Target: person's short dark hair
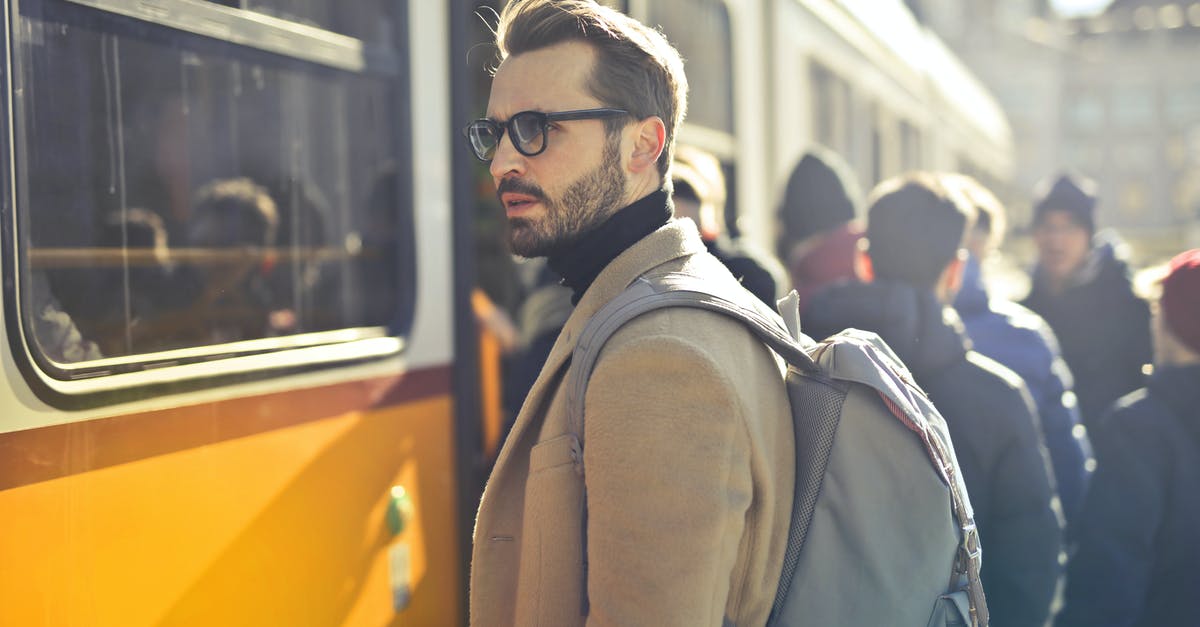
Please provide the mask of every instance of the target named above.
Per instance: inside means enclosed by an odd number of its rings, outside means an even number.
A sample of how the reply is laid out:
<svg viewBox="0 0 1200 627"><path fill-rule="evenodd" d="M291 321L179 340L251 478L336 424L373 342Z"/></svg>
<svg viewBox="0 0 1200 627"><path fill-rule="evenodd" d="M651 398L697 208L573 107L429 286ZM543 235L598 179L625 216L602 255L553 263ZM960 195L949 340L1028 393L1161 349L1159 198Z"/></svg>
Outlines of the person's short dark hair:
<svg viewBox="0 0 1200 627"><path fill-rule="evenodd" d="M834 152L818 147L811 147L801 158L793 168L786 185L779 212L785 244L794 243L842 225L856 218L861 201L861 194L855 177L846 162Z"/></svg>
<svg viewBox="0 0 1200 627"><path fill-rule="evenodd" d="M589 90L604 106L626 110L637 120L654 116L661 118L666 128L665 148L657 163L659 174L665 178L673 157L676 133L686 115L688 86L680 56L662 34L621 13L590 0L512 0L501 12L496 34L501 59L571 41L590 44L597 53L597 61L588 84ZM625 118L611 118L605 122L610 134L620 129L629 121Z"/></svg>
<svg viewBox="0 0 1200 627"><path fill-rule="evenodd" d="M1094 181L1077 173L1067 172L1053 178L1042 181L1035 190L1033 226L1039 226L1049 211L1062 211L1069 215L1073 221L1091 233L1095 233L1095 213L1097 202L1097 187Z"/></svg>
<svg viewBox="0 0 1200 627"><path fill-rule="evenodd" d="M922 287L934 286L945 267L957 257L972 218L968 204L946 187L938 176L928 173L914 173L884 181L876 187L869 202L866 236L875 278L894 280Z"/></svg>

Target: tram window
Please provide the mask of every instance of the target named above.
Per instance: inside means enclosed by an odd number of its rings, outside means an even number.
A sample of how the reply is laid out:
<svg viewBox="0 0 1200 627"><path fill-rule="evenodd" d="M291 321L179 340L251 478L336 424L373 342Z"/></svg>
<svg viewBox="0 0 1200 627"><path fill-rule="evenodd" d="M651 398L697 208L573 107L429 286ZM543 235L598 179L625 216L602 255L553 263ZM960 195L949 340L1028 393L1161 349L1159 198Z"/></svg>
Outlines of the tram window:
<svg viewBox="0 0 1200 627"><path fill-rule="evenodd" d="M872 187L880 182L883 178L883 141L882 134L879 123L878 114L872 117L872 122L870 131L871 147L871 157L870 178L869 182Z"/></svg>
<svg viewBox="0 0 1200 627"><path fill-rule="evenodd" d="M907 171L921 169L923 154L922 156L921 138L919 130L913 125L907 122L900 122L900 134L901 158L902 168Z"/></svg>
<svg viewBox="0 0 1200 627"><path fill-rule="evenodd" d="M848 158L850 151L850 131L849 124L851 103L849 85L834 73L823 65L814 61L810 66L810 81L813 104L813 113L814 137L818 143Z"/></svg>
<svg viewBox="0 0 1200 627"><path fill-rule="evenodd" d="M332 69L59 2L22 2L14 47L17 219L23 292L22 315L42 358L61 365L98 359L136 361L138 355L203 348L209 356L236 351L228 343L248 341L254 352L285 344L266 340L327 331L376 328L396 324L409 289L400 255L410 234L401 232L402 192L397 163L400 154L395 78Z"/></svg>
<svg viewBox="0 0 1200 627"><path fill-rule="evenodd" d="M648 3L649 23L659 25L684 58L689 90L687 123L732 134L734 130L732 51L731 27L728 11L722 0L656 0Z"/></svg>

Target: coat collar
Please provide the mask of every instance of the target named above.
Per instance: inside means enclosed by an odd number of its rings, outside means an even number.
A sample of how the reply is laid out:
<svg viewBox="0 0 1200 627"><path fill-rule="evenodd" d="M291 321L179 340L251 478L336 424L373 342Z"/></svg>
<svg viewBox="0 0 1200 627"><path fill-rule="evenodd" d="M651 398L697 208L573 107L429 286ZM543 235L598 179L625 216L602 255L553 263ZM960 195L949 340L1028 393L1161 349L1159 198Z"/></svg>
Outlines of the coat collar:
<svg viewBox="0 0 1200 627"><path fill-rule="evenodd" d="M605 267L584 294L565 324L556 341L537 379L530 390L515 421L511 432L497 459L497 468L506 462L512 448L509 443L520 441L526 431L557 386L558 373L568 363L580 335L587 323L598 310L618 295L636 279L656 267L676 259L705 251L705 247L693 222L689 220L672 220L628 248Z"/></svg>

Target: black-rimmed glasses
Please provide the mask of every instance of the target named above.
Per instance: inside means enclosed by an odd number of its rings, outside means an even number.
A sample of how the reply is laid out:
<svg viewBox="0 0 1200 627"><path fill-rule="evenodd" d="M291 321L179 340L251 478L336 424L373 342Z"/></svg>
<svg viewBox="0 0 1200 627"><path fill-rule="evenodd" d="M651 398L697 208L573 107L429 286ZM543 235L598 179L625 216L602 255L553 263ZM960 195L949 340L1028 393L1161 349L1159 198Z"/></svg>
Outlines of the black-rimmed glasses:
<svg viewBox="0 0 1200 627"><path fill-rule="evenodd" d="M506 122L498 122L484 118L473 121L463 130L476 157L482 162L490 162L494 156L502 137L506 130L516 150L523 155L530 157L540 154L548 147L547 132L549 124L562 121L609 118L629 114L625 110L609 108L599 108L548 113L536 111L524 111L516 113Z"/></svg>

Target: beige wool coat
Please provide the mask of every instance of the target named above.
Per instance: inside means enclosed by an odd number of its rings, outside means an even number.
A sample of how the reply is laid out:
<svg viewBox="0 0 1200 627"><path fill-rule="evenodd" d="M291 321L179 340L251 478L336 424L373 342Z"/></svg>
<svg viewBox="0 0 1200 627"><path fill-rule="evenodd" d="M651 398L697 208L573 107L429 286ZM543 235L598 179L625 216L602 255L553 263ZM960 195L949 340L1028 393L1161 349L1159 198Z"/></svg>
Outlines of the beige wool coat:
<svg viewBox="0 0 1200 627"><path fill-rule="evenodd" d="M670 308L645 314L622 327L606 344L593 371L584 404L585 426L581 445L569 432L565 375L574 346L588 319L638 277L685 270L723 282L736 281L718 260L708 254L691 220L672 221L632 246L608 265L585 293L558 338L501 451L482 498L476 521L470 580L470 623L475 626L510 625L556 627L579 625L677 626L763 625L769 614L780 574L792 504L794 472L794 436L782 374L784 363L735 321L705 310ZM586 482L587 613L584 617L583 504ZM581 475L574 461L581 446L585 472Z"/></svg>

